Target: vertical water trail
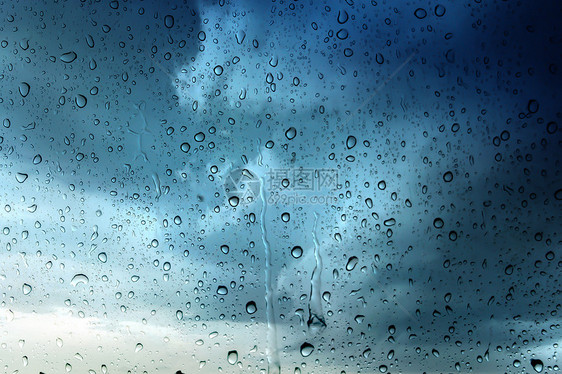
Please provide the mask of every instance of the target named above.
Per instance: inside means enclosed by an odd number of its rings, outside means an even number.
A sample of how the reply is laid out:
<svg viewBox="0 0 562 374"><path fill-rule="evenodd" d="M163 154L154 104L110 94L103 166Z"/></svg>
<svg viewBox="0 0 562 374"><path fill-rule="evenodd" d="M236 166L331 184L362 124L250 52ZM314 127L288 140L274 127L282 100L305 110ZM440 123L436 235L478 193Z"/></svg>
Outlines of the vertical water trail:
<svg viewBox="0 0 562 374"><path fill-rule="evenodd" d="M280 363L277 346L277 335L273 305L271 277L271 255L270 244L267 237L267 232L265 222L267 204L265 194L265 183L262 177L260 177L260 196L262 204L261 215L261 223L262 241L264 246L265 258L265 295L266 309L268 346L267 347L268 369L268 374L278 374L281 372Z"/></svg>
<svg viewBox="0 0 562 374"><path fill-rule="evenodd" d="M324 319L322 310L321 289L322 258L320 252L319 244L316 233L318 219L318 215L315 211L314 215L315 217L314 226L312 232L312 236L314 244L314 248L315 266L311 278L311 288L309 300L309 317L307 323L309 329L313 332L318 332L327 326Z"/></svg>

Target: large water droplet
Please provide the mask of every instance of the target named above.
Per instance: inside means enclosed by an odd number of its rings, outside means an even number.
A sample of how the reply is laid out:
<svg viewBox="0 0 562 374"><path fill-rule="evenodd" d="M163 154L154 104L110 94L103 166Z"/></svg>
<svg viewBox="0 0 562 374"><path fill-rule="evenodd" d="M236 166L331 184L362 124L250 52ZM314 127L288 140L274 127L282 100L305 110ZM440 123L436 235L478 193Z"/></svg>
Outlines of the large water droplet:
<svg viewBox="0 0 562 374"><path fill-rule="evenodd" d="M350 257L346 265L346 270L351 271L355 268L358 262L358 258L354 256L353 256L351 257Z"/></svg>
<svg viewBox="0 0 562 374"><path fill-rule="evenodd" d="M227 287L223 286L219 286L217 289L217 294L222 295L226 295L228 294L228 290Z"/></svg>
<svg viewBox="0 0 562 374"><path fill-rule="evenodd" d="M291 253L292 257L293 257L296 259L300 258L302 256L303 252L303 251L302 247L298 246L296 246L292 248Z"/></svg>
<svg viewBox="0 0 562 374"><path fill-rule="evenodd" d="M531 359L531 364L534 370L538 373L542 372L544 366L542 361L538 359Z"/></svg>
<svg viewBox="0 0 562 374"><path fill-rule="evenodd" d="M77 93L76 100L76 104L79 108L83 108L85 107L87 103L87 99L84 95L78 94Z"/></svg>
<svg viewBox="0 0 562 374"><path fill-rule="evenodd" d="M18 173L20 172L16 173L16 178L17 182L22 183L24 183L28 178L28 174L24 173Z"/></svg>
<svg viewBox="0 0 562 374"><path fill-rule="evenodd" d="M256 305L254 301L251 301L246 304L246 310L248 314L254 314L257 310L257 309Z"/></svg>
<svg viewBox="0 0 562 374"><path fill-rule="evenodd" d="M314 350L314 346L311 344L306 342L302 344L300 348L300 352L303 357L307 357L311 355Z"/></svg>
<svg viewBox="0 0 562 374"><path fill-rule="evenodd" d="M181 151L185 153L188 153L190 149L190 147L189 143L185 142L180 145L180 147Z"/></svg>
<svg viewBox="0 0 562 374"><path fill-rule="evenodd" d="M65 62L66 63L71 63L77 58L77 54L75 52L71 51L65 53L60 56L61 61Z"/></svg>
<svg viewBox="0 0 562 374"><path fill-rule="evenodd" d="M89 283L89 279L86 275L82 274L75 274L70 283L71 285L75 287L79 284L81 283L85 284L85 285Z"/></svg>
<svg viewBox="0 0 562 374"><path fill-rule="evenodd" d="M164 18L164 23L167 28L172 28L174 25L174 17L171 15L166 15Z"/></svg>
<svg viewBox="0 0 562 374"><path fill-rule="evenodd" d="M238 354L236 350L233 350L228 352L227 359L229 363L229 364L234 365L238 360Z"/></svg>
<svg viewBox="0 0 562 374"><path fill-rule="evenodd" d="M28 295L30 294L32 290L32 286L26 283L24 283L22 287L22 291L24 295Z"/></svg>
<svg viewBox="0 0 562 374"><path fill-rule="evenodd" d="M22 82L21 84L20 82L19 89L20 94L22 97L26 97L29 94L30 90L30 86L28 83L24 82Z"/></svg>
<svg viewBox="0 0 562 374"><path fill-rule="evenodd" d="M288 140L291 140L295 138L297 134L297 132L295 128L294 127L290 127L287 131L286 129L285 135Z"/></svg>

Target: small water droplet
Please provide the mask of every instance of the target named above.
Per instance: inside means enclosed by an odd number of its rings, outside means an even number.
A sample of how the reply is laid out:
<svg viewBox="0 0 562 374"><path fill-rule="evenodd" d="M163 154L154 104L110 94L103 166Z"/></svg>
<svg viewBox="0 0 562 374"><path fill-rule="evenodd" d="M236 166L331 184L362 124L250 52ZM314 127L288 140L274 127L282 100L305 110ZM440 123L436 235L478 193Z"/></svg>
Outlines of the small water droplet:
<svg viewBox="0 0 562 374"><path fill-rule="evenodd" d="M137 343L135 349L135 353L136 353L140 352L143 348L143 345L141 343Z"/></svg>

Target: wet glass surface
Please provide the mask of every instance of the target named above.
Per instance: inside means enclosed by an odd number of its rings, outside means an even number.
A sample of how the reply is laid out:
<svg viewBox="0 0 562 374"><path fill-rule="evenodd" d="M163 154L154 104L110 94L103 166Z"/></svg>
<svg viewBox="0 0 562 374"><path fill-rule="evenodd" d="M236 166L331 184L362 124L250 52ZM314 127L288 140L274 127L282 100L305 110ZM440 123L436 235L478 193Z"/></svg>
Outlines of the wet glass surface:
<svg viewBox="0 0 562 374"><path fill-rule="evenodd" d="M0 366L4 373L424 373L557 373L560 350L562 181L561 170L561 3L553 1L296 1L83 1L3 1L0 6Z"/></svg>

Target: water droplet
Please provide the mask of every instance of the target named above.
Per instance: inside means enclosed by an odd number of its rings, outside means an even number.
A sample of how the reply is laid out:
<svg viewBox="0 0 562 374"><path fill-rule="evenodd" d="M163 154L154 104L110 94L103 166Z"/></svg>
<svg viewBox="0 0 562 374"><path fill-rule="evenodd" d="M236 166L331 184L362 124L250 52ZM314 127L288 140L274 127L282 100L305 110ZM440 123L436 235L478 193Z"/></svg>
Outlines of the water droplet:
<svg viewBox="0 0 562 374"><path fill-rule="evenodd" d="M290 127L290 128L286 130L285 135L288 140L291 140L295 138L297 134L297 133L296 129L294 127Z"/></svg>
<svg viewBox="0 0 562 374"><path fill-rule="evenodd" d="M173 221L175 221L173 222L177 225L180 225L182 222L182 220L180 216L175 216Z"/></svg>
<svg viewBox="0 0 562 374"><path fill-rule="evenodd" d="M190 148L190 147L189 143L185 142L181 144L180 148L182 152L187 153L189 152Z"/></svg>
<svg viewBox="0 0 562 374"><path fill-rule="evenodd" d="M214 67L213 72L218 76L222 75L222 74L224 70L222 66L220 65L218 65Z"/></svg>
<svg viewBox="0 0 562 374"><path fill-rule="evenodd" d="M419 8L415 10L414 15L419 19L423 19L427 16L427 12L426 10L422 8Z"/></svg>
<svg viewBox="0 0 562 374"><path fill-rule="evenodd" d="M230 206L234 207L238 206L239 202L239 198L236 196L231 196L228 200Z"/></svg>
<svg viewBox="0 0 562 374"><path fill-rule="evenodd" d="M433 226L438 229L442 228L444 225L444 221L440 218L435 218L433 222Z"/></svg>
<svg viewBox="0 0 562 374"><path fill-rule="evenodd" d="M245 31L241 30L238 30L235 35L236 40L238 44L242 44L246 36L246 35Z"/></svg>
<svg viewBox="0 0 562 374"><path fill-rule="evenodd" d="M101 252L98 254L98 258L100 262L105 263L107 262L107 254L105 252Z"/></svg>
<svg viewBox="0 0 562 374"><path fill-rule="evenodd" d="M303 251L302 247L298 246L294 246L291 251L291 255L296 259L300 258L302 256L303 252Z"/></svg>
<svg viewBox="0 0 562 374"><path fill-rule="evenodd" d="M172 28L174 24L174 17L171 15L167 15L164 17L164 21L165 27L170 28Z"/></svg>
<svg viewBox="0 0 562 374"><path fill-rule="evenodd" d="M314 350L314 346L311 344L306 342L302 344L300 348L300 352L303 357L307 357L311 355Z"/></svg>
<svg viewBox="0 0 562 374"><path fill-rule="evenodd" d="M61 61L65 62L66 63L71 63L77 58L77 54L75 52L71 51L65 53L60 56Z"/></svg>
<svg viewBox="0 0 562 374"><path fill-rule="evenodd" d="M385 190L386 188L386 182L383 180L382 180L378 182L377 187L381 190Z"/></svg>
<svg viewBox="0 0 562 374"><path fill-rule="evenodd" d="M223 286L219 286L217 289L217 294L222 295L226 295L228 294L228 290L227 287Z"/></svg>
<svg viewBox="0 0 562 374"><path fill-rule="evenodd" d="M36 165L40 164L42 161L42 156L39 154L38 154L34 156L33 160L33 164Z"/></svg>
<svg viewBox="0 0 562 374"><path fill-rule="evenodd" d="M176 313L176 317L180 322L183 318L183 312L181 310L177 310Z"/></svg>
<svg viewBox="0 0 562 374"><path fill-rule="evenodd" d="M354 148L357 142L357 139L353 136L349 135L346 141L346 146L349 150L350 149Z"/></svg>
<svg viewBox="0 0 562 374"><path fill-rule="evenodd" d="M32 291L32 286L26 283L24 283L22 287L22 291L24 295L29 295Z"/></svg>
<svg viewBox="0 0 562 374"><path fill-rule="evenodd" d="M515 268L511 265L508 265L505 269L504 271L506 275L511 275L513 273L514 269Z"/></svg>
<svg viewBox="0 0 562 374"><path fill-rule="evenodd" d="M358 262L358 258L354 256L353 256L351 257L350 257L346 265L346 270L351 271L355 268Z"/></svg>
<svg viewBox="0 0 562 374"><path fill-rule="evenodd" d="M542 361L538 359L531 359L531 365L536 372L539 373L543 371L544 366Z"/></svg>
<svg viewBox="0 0 562 374"><path fill-rule="evenodd" d="M281 218L283 222L289 222L290 220L290 214L288 212L284 212L283 214L282 212Z"/></svg>
<svg viewBox="0 0 562 374"><path fill-rule="evenodd" d="M199 133L195 134L194 139L196 142L203 142L205 139L205 134L202 132L197 132Z"/></svg>
<svg viewBox="0 0 562 374"><path fill-rule="evenodd" d="M75 274L70 283L71 285L75 287L79 284L82 283L86 285L89 283L89 279L86 275L82 274Z"/></svg>
<svg viewBox="0 0 562 374"><path fill-rule="evenodd" d="M229 351L227 357L228 363L232 365L235 365L238 360L238 354L236 350L231 350L233 351Z"/></svg>
<svg viewBox="0 0 562 374"><path fill-rule="evenodd" d="M441 17L445 15L446 9L443 5L439 4L435 6L434 12L437 17Z"/></svg>
<svg viewBox="0 0 562 374"><path fill-rule="evenodd" d="M63 340L60 338L56 338L56 345L60 348L62 348L63 344Z"/></svg>
<svg viewBox="0 0 562 374"><path fill-rule="evenodd" d="M26 97L29 94L30 90L30 86L28 83L24 82L22 82L21 84L20 82L19 89L20 94L22 97Z"/></svg>
<svg viewBox="0 0 562 374"><path fill-rule="evenodd" d="M24 183L28 178L28 174L18 172L15 177L16 177L17 182L22 183Z"/></svg>
<svg viewBox="0 0 562 374"><path fill-rule="evenodd" d="M220 249L222 253L227 254L229 253L229 246L227 245L221 245Z"/></svg>
<svg viewBox="0 0 562 374"><path fill-rule="evenodd" d="M87 103L87 99L84 95L78 94L76 97L76 104L79 108L83 108L85 107Z"/></svg>
<svg viewBox="0 0 562 374"><path fill-rule="evenodd" d="M443 180L447 183L452 181L453 179L453 173L450 171L448 171L443 174Z"/></svg>
<svg viewBox="0 0 562 374"><path fill-rule="evenodd" d="M140 352L143 348L143 345L141 343L137 343L135 349L135 353L136 353Z"/></svg>
<svg viewBox="0 0 562 374"><path fill-rule="evenodd" d="M246 310L248 314L253 314L257 311L257 307L254 301L251 301L246 304Z"/></svg>

